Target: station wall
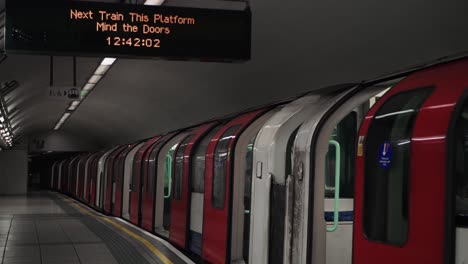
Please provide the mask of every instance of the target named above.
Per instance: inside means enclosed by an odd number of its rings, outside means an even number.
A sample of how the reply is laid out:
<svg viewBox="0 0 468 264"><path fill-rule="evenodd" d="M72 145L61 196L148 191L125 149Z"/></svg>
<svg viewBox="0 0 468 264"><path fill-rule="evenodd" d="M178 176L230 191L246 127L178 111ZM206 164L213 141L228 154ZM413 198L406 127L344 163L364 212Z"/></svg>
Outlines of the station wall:
<svg viewBox="0 0 468 264"><path fill-rule="evenodd" d="M28 152L26 144L20 144L15 146L15 148L8 150L4 150L0 151L0 195L19 195L27 193L27 185L28 163Z"/></svg>
<svg viewBox="0 0 468 264"><path fill-rule="evenodd" d="M29 153L46 152L66 152L89 151L93 151L101 149L103 147L97 142L86 137L64 131L54 131L50 132L41 133L30 137L29 142Z"/></svg>

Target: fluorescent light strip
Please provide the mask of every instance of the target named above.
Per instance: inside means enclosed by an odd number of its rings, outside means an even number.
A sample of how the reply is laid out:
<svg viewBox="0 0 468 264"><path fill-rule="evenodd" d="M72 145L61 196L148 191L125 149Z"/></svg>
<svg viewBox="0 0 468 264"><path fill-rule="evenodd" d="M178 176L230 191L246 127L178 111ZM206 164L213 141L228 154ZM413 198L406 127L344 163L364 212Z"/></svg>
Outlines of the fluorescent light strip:
<svg viewBox="0 0 468 264"><path fill-rule="evenodd" d="M102 77L102 75L92 75L89 80L88 83L95 84L97 84L100 80Z"/></svg>
<svg viewBox="0 0 468 264"><path fill-rule="evenodd" d="M88 91L92 90L95 86L95 84L89 83L88 83L83 87L82 91Z"/></svg>
<svg viewBox="0 0 468 264"><path fill-rule="evenodd" d="M116 58L107 57L102 60L100 64L96 69L94 73L83 87L81 93L82 100L83 100L101 79L105 73L109 70L110 66L116 61ZM72 113L66 112L60 119L55 126L53 130L59 130L63 124L68 118ZM76 110L79 105L80 105L81 101L76 100L71 103L67 109L68 111L72 111Z"/></svg>
<svg viewBox="0 0 468 264"><path fill-rule="evenodd" d="M149 0L145 1L144 5L160 5L165 1L163 0Z"/></svg>
<svg viewBox="0 0 468 264"><path fill-rule="evenodd" d="M72 102L68 108L68 110L72 111L76 109L80 103L80 101L72 101Z"/></svg>
<svg viewBox="0 0 468 264"><path fill-rule="evenodd" d="M107 57L103 59L101 63L101 65L107 66L111 66L116 60L116 58L113 58Z"/></svg>
<svg viewBox="0 0 468 264"><path fill-rule="evenodd" d="M110 67L111 66L105 65L101 65L95 70L94 74L97 75L104 75Z"/></svg>

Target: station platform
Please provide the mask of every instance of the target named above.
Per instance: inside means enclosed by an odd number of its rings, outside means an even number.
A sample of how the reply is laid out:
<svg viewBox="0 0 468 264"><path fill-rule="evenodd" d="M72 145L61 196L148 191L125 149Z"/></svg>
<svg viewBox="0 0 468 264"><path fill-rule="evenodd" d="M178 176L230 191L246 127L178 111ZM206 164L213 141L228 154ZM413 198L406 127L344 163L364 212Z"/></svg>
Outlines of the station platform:
<svg viewBox="0 0 468 264"><path fill-rule="evenodd" d="M48 192L36 192L23 196L0 196L0 250L3 264L34 264L38 263L47 264L91 264L117 263L126 264L142 264L161 263L165 264L194 263L175 248L165 241L151 234L133 226L119 219L102 215L71 199L58 193Z"/></svg>

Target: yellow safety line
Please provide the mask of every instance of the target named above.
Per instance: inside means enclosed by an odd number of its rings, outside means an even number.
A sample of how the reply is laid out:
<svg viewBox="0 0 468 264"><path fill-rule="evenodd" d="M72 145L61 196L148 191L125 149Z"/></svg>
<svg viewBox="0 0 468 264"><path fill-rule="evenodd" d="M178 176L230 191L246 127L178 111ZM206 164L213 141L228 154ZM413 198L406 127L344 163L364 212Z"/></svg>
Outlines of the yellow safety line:
<svg viewBox="0 0 468 264"><path fill-rule="evenodd" d="M155 255L165 264L173 264L173 262L168 258L151 243L147 240L140 236L136 234L127 228L120 224L106 217L100 216L82 208L79 204L70 199L64 198L67 202L71 203L71 205L81 211L82 213L87 214L96 218L102 219L115 227L119 229L133 238L139 241L144 245Z"/></svg>

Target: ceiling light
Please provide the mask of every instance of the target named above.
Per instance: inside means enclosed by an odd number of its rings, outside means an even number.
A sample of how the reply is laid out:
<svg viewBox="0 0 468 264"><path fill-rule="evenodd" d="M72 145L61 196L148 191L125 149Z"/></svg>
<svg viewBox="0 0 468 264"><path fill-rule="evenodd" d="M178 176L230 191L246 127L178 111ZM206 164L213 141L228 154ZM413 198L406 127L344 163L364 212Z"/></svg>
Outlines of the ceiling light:
<svg viewBox="0 0 468 264"><path fill-rule="evenodd" d="M104 75L110 67L111 66L105 65L100 65L100 67L99 65L97 69L96 69L94 74L99 75Z"/></svg>
<svg viewBox="0 0 468 264"><path fill-rule="evenodd" d="M87 83L83 88L82 90L84 91L88 91L93 89L95 85L96 84L91 83Z"/></svg>
<svg viewBox="0 0 468 264"><path fill-rule="evenodd" d="M76 109L80 103L80 101L72 101L72 102L69 107L68 110L72 111Z"/></svg>
<svg viewBox="0 0 468 264"><path fill-rule="evenodd" d="M108 58L104 58L101 63L101 65L109 66L113 64L116 60L116 58L112 58L106 57Z"/></svg>
<svg viewBox="0 0 468 264"><path fill-rule="evenodd" d="M165 1L163 0L149 0L145 1L144 5L160 5Z"/></svg>
<svg viewBox="0 0 468 264"><path fill-rule="evenodd" d="M88 82L92 84L96 84L102 77L101 75L92 75Z"/></svg>

